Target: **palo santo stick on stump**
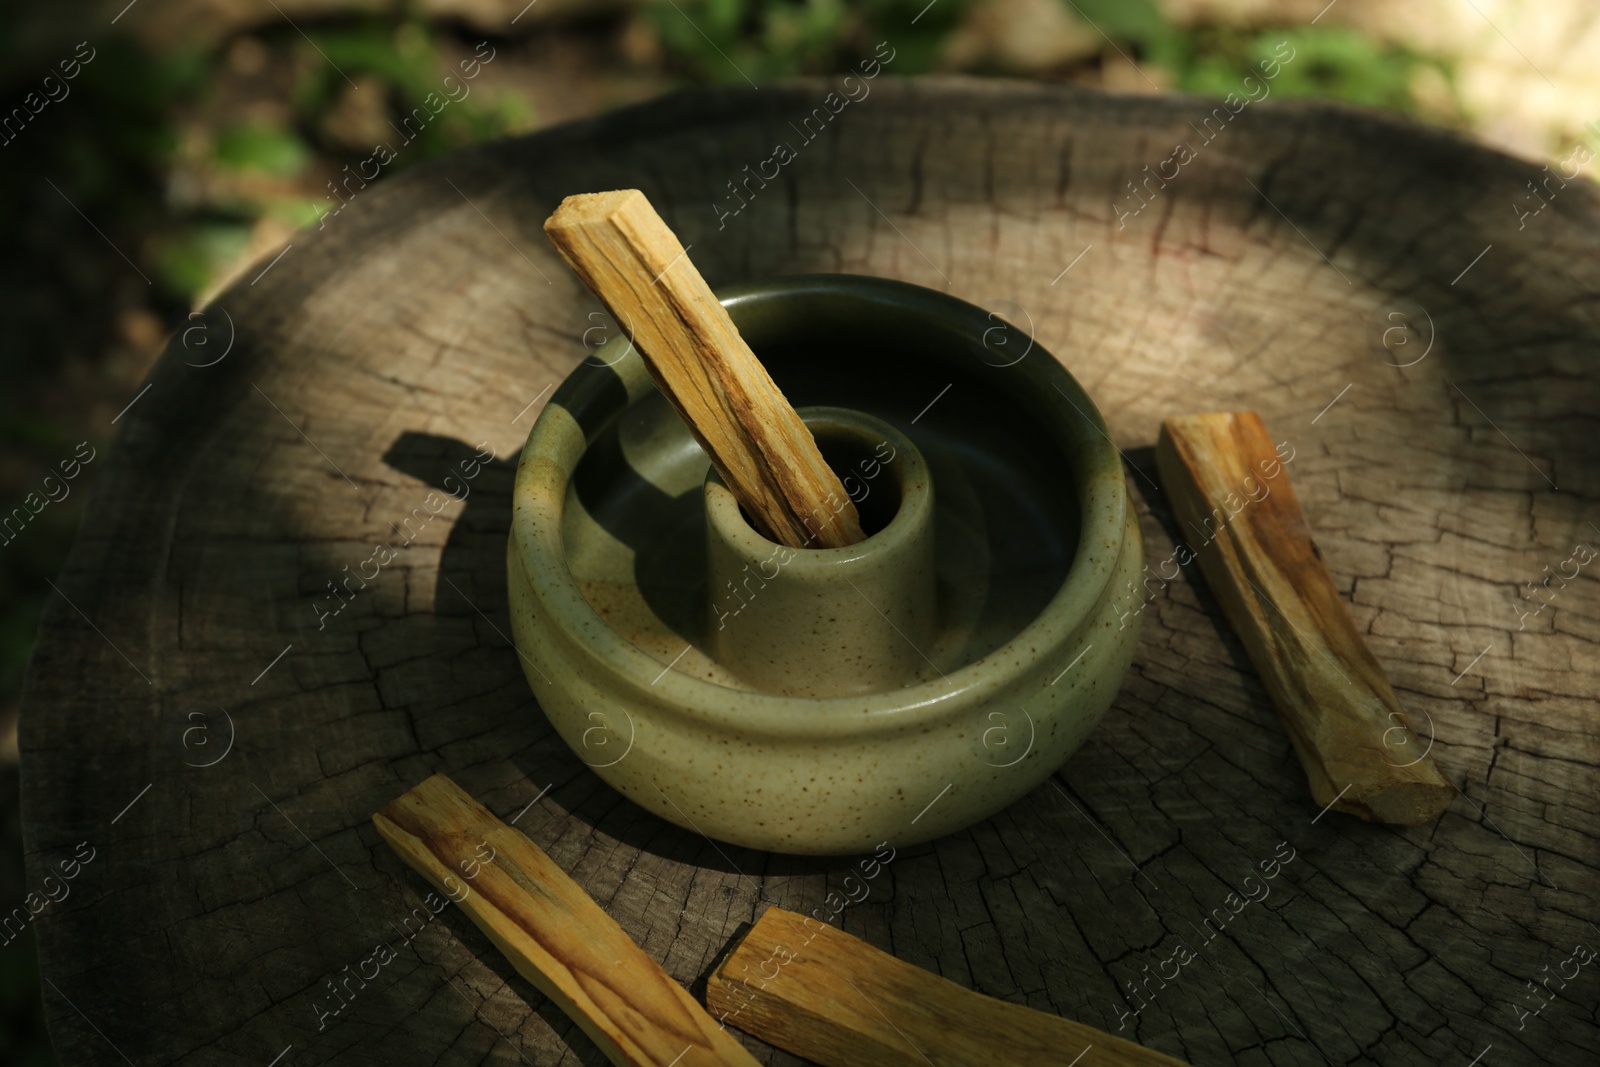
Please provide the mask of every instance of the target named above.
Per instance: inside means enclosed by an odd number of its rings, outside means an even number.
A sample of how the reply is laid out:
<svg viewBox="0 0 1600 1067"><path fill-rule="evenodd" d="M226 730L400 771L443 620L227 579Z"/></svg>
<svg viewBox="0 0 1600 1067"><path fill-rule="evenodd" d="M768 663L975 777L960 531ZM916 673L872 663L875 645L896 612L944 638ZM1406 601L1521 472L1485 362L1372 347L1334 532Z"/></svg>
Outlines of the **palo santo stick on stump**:
<svg viewBox="0 0 1600 1067"><path fill-rule="evenodd" d="M981 995L885 953L833 927L771 906L721 961L707 980L707 1003L718 1018L780 1048L828 1067L940 1067L1067 1064L1092 1047L1081 1067L1183 1067L1181 1061L1079 1023Z"/></svg>
<svg viewBox="0 0 1600 1067"><path fill-rule="evenodd" d="M841 481L823 459L810 432L752 352L667 225L638 189L568 196L544 224L545 233L586 286L603 302L642 356L663 393L693 431L723 479L764 535L791 548L839 548L864 540L857 512Z"/></svg>
<svg viewBox="0 0 1600 1067"><path fill-rule="evenodd" d="M1307 775L1315 802L1372 821L1413 826L1433 820L1456 793L1411 729L1384 671L1356 628L1316 546L1271 437L1255 412L1181 416L1165 419L1155 453L1163 486L1185 537L1195 537L1202 573L1262 678Z"/></svg>
<svg viewBox="0 0 1600 1067"><path fill-rule="evenodd" d="M571 878L525 836L502 822L444 775L433 775L372 817L378 831L402 859L460 907L519 971L582 1027L615 1065L733 1065L755 1067L757 1063L729 1033L714 1022L684 988L665 974Z"/></svg>

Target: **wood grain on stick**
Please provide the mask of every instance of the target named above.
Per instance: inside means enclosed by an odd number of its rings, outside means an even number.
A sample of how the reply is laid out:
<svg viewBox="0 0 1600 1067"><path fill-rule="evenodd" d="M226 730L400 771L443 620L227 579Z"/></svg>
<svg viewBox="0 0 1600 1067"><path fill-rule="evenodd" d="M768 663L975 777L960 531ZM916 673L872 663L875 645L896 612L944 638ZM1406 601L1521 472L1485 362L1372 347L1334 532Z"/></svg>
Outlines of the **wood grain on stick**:
<svg viewBox="0 0 1600 1067"><path fill-rule="evenodd" d="M372 818L380 834L406 863L459 906L518 970L580 1026L616 1065L756 1065L756 1061L671 978L570 878L526 836L506 825L444 775L434 775L392 802Z"/></svg>
<svg viewBox="0 0 1600 1067"><path fill-rule="evenodd" d="M865 539L853 501L819 451L810 432L757 359L668 226L638 189L568 196L544 224L545 233L586 286L603 302L645 361L659 387L693 431L723 479L760 530L771 539L793 548L843 547Z"/></svg>
<svg viewBox="0 0 1600 1067"><path fill-rule="evenodd" d="M1181 1067L1183 1062L1086 1025L979 994L894 957L830 925L771 906L714 969L707 982L707 1004L721 1021L825 1067L942 1067L1061 1064L1081 1062L1081 1067Z"/></svg>
<svg viewBox="0 0 1600 1067"><path fill-rule="evenodd" d="M1155 454L1164 488L1185 538L1192 538L1205 579L1262 678L1307 775L1315 803L1371 821L1415 826L1436 818L1456 794L1431 757L1431 741L1417 738L1382 668L1351 619L1312 536L1274 442L1255 412L1175 416L1164 421Z"/></svg>

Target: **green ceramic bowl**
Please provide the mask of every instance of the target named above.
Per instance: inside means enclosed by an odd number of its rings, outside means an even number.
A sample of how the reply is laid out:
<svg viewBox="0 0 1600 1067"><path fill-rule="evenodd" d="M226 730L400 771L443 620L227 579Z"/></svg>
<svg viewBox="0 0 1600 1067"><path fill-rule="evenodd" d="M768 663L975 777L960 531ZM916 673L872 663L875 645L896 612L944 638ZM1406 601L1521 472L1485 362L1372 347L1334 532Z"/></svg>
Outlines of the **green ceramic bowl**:
<svg viewBox="0 0 1600 1067"><path fill-rule="evenodd" d="M735 844L792 853L841 854L926 840L973 824L1033 790L1075 750L1106 711L1130 663L1137 631L1117 605L1143 569L1142 544L1117 452L1093 403L1053 357L990 313L930 289L869 277L815 274L728 287L720 299L789 400L815 425L826 456L883 527L855 552L804 549L785 575L786 555L760 565L762 580L727 586L728 569L770 546L717 501L707 459L623 337L606 343L565 381L537 420L519 463L507 563L511 619L527 676L546 716L576 754L622 794L671 822ZM857 669L843 690L772 683L770 661L780 661L785 678L825 675L854 650L886 662L880 685ZM872 435L910 443L910 460L875 467L864 457ZM926 587L927 537L931 523L932 593ZM895 655L890 628L916 655ZM841 614L824 618L829 595L836 595ZM757 654L769 634L774 655Z"/></svg>

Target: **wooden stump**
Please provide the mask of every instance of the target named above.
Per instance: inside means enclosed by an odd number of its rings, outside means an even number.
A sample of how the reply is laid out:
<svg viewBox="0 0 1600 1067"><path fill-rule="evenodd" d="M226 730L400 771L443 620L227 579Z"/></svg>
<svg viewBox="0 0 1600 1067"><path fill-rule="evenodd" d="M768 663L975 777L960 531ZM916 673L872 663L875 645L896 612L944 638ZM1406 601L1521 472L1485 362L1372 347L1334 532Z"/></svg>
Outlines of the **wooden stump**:
<svg viewBox="0 0 1600 1067"><path fill-rule="evenodd" d="M540 223L566 193L639 186L682 238L711 284L811 270L887 275L949 291L1031 331L1093 394L1129 462L1153 569L1136 664L1107 720L1055 779L985 824L896 856L838 921L855 936L968 987L1106 1029L1197 1064L1469 1063L1575 1063L1596 1046L1600 967L1580 967L1574 945L1595 946L1600 596L1575 544L1600 545L1599 198L1580 180L1518 224L1538 169L1437 133L1330 106L1255 104L1204 140L1205 103L965 81L878 83L810 144L793 124L823 104L825 83L687 95L452 157L366 189L180 332L122 423L42 632L24 694L22 795L31 890L84 843L93 855L35 919L56 1048L64 1063L221 1064L596 1063L598 1052L453 910L428 911L423 885L378 841L370 814L434 771L444 771L548 851L679 981L695 983L730 936L769 902L809 914L857 865L723 847L649 816L604 786L549 730L507 640L503 573L512 463L548 393L611 326L540 234ZM1434 825L1402 830L1319 813L1264 692L1194 568L1168 564L1175 536L1149 451L1165 414L1254 408L1295 455L1287 467L1338 585L1438 762L1463 793ZM735 216L727 184L757 173L781 141L797 153ZM924 419L961 420L963 400L934 379L905 383L933 404ZM1142 183L1182 140L1195 155L1163 189ZM376 945L399 950L365 982ZM763 1062L794 1061L748 1040Z"/></svg>

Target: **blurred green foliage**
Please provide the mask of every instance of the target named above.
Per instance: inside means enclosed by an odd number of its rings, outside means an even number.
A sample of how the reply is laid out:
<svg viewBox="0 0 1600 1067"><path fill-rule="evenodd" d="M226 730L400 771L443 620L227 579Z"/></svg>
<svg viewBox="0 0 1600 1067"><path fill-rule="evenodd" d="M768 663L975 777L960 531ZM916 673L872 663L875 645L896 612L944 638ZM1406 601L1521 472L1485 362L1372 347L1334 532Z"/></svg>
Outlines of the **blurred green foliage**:
<svg viewBox="0 0 1600 1067"><path fill-rule="evenodd" d="M310 31L305 38L289 26L275 27L261 35L270 50L296 55L298 75L289 92L287 120L277 123L256 118L223 126L209 143L209 159L185 162L202 173L283 179L276 184L218 182L220 189L157 240L156 263L166 288L192 301L248 246L255 220L270 216L296 227L315 221L328 202L319 198L311 172L321 166L323 180L372 153L373 144L357 150L334 142L323 132L325 121L356 78L366 78L383 96L384 113L400 118L423 106L430 93L442 96L443 62L434 39L420 21L393 23L371 19L335 28ZM403 138L394 133L387 141L397 156L387 172L528 126L531 116L526 104L512 96L486 103L470 95L448 104L402 147ZM171 131L157 131L153 122L146 133L166 146L165 164L173 165ZM170 122L171 107L162 117Z"/></svg>
<svg viewBox="0 0 1600 1067"><path fill-rule="evenodd" d="M1088 23L1114 42L1139 45L1152 59L1158 50L1169 44L1174 35L1163 12L1150 0L1062 0L1080 20Z"/></svg>
<svg viewBox="0 0 1600 1067"><path fill-rule="evenodd" d="M932 70L948 35L973 0L866 0L850 4L835 0L656 0L645 11L677 69L693 81L712 83L742 83L747 79L757 83L788 76L842 72L869 55L878 42L888 40L895 49L894 70L896 74L916 74Z"/></svg>
<svg viewBox="0 0 1600 1067"><path fill-rule="evenodd" d="M1178 86L1185 91L1214 96L1239 91L1243 78L1258 71L1282 41L1294 48L1294 61L1282 65L1271 86L1274 95L1328 98L1410 112L1417 107L1410 88L1417 67L1430 64L1449 80L1449 66L1406 49L1382 46L1351 30L1339 26L1282 28L1245 32L1222 26L1210 26L1165 38L1157 55L1176 73Z"/></svg>
<svg viewBox="0 0 1600 1067"><path fill-rule="evenodd" d="M206 159L186 158L180 150L185 118L204 130L206 123L195 120L217 79L220 56L194 51L150 54L124 34L94 40L95 57L83 67L63 105L53 105L22 135L32 156L30 167L0 167L0 228L12 229L37 195L38 173L49 174L73 204L92 219L114 219L118 230L139 233L150 242L157 283L174 303L191 301L245 245L253 220L269 214L302 225L317 217L305 190L258 188L234 196L214 194L196 203L175 203L167 181L181 167L289 180L307 178L320 162L329 175L371 153L331 142L320 128L352 78L371 76L391 113L400 117L421 106L430 92L442 94L443 60L428 27L418 21L371 21L311 32L308 40L287 24L262 31L262 40L277 53L301 53L286 120L255 119L224 124L209 141ZM392 172L464 146L528 127L532 117L525 103L508 95L492 101L472 94L443 108L403 150L397 134L389 143L398 151ZM40 352L29 344L19 353L0 351L0 358ZM220 183L218 187L251 190L249 183ZM0 63L7 57L0 41Z"/></svg>
<svg viewBox="0 0 1600 1067"><path fill-rule="evenodd" d="M219 164L244 170L256 170L273 176L298 177L311 162L312 154L302 139L291 131L258 122L245 122L227 126L218 133L215 145L215 157Z"/></svg>
<svg viewBox="0 0 1600 1067"><path fill-rule="evenodd" d="M943 44L975 0L877 0L847 5L837 0L656 0L646 11L679 72L700 83L734 83L842 71L880 40L889 40L897 50L894 73L915 74L935 69ZM1416 109L1409 87L1417 65L1433 65L1449 79L1448 66L1410 50L1380 45L1354 31L1335 26L1244 28L1221 24L1175 27L1153 0L1059 0L1076 18L1093 26L1127 57L1169 72L1175 89L1199 94L1222 95L1233 92L1278 43L1288 39L1297 55L1274 82L1273 92L1289 96L1319 96L1407 111Z"/></svg>
<svg viewBox="0 0 1600 1067"><path fill-rule="evenodd" d="M372 75L385 88L393 114L403 116L422 106L430 93L443 97L442 78L448 71L426 24L410 20L395 26L374 20L358 27L312 32L304 43L325 61L308 65L309 72L294 89L293 100L302 128L311 128L333 107L339 93L351 85L346 79ZM524 101L510 95L486 104L470 95L449 104L405 147L395 165L397 169L487 139L491 139L528 126L533 116ZM400 151L399 137L390 145Z"/></svg>
<svg viewBox="0 0 1600 1067"><path fill-rule="evenodd" d="M202 93L212 66L208 58L196 52L172 53L157 59L123 35L94 41L95 54L73 85L80 105L51 118L51 128L31 147L57 156L76 203L88 214L99 208L119 218L132 214L142 221L161 208L159 189L161 173L178 143L173 112Z"/></svg>
<svg viewBox="0 0 1600 1067"><path fill-rule="evenodd" d="M53 219L75 217L77 211L98 222L107 239L124 248L130 235L159 231L165 223L164 173L178 141L172 113L202 89L208 67L202 57L190 54L167 56L160 63L126 37L116 36L93 41L94 55L68 84L70 95L42 111L5 150L26 156L26 164L0 167L0 228L24 247L49 242L39 229ZM12 372L44 371L58 342L54 323L20 314L0 342L0 359ZM74 288L70 261L58 253L39 257L33 269L68 292ZM73 236L102 240L87 230ZM0 48L0 64L12 59Z"/></svg>
<svg viewBox="0 0 1600 1067"><path fill-rule="evenodd" d="M346 92L354 92L357 78L383 95L383 114L399 119L424 106L430 94L445 99L442 81L447 68L435 39L425 23L411 19L395 23L373 17L332 28L310 30L304 38L290 26L275 27L261 36L271 50L295 55L297 75L288 94L288 119L279 125L257 120L224 127L211 143L211 158L200 166L283 179L309 179L266 189L237 185L235 196L213 198L206 217L197 218L165 244L162 265L167 283L192 298L247 244L250 223L261 217L275 217L297 227L314 221L326 206L308 173L321 165L323 181L369 155L377 145L350 146L333 141L325 132L326 122ZM524 102L509 95L487 102L470 94L447 104L406 142L398 132L383 139L397 153L386 174L479 141L499 137L530 125L532 115Z"/></svg>
<svg viewBox="0 0 1600 1067"><path fill-rule="evenodd" d="M169 289L190 296L201 293L223 269L248 247L251 227L248 218L233 222L197 220L176 228L156 242L155 256L159 275Z"/></svg>

